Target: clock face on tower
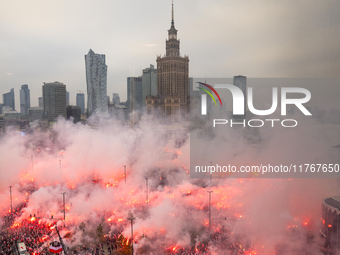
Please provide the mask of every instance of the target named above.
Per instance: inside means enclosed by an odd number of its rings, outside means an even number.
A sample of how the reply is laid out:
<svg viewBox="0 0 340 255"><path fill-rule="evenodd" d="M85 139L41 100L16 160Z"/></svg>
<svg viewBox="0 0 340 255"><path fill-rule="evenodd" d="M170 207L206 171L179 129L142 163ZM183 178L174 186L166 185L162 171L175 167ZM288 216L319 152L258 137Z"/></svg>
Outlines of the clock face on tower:
<svg viewBox="0 0 340 255"><path fill-rule="evenodd" d="M170 39L176 39L176 35L172 34L170 35Z"/></svg>

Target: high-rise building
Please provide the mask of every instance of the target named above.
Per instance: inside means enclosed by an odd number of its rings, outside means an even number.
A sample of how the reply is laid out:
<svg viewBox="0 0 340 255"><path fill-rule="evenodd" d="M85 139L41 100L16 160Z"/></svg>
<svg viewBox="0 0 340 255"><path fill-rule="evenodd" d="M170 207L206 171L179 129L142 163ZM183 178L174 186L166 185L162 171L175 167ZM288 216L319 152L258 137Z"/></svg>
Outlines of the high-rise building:
<svg viewBox="0 0 340 255"><path fill-rule="evenodd" d="M177 31L174 24L174 9L172 4L172 15L171 26L168 32L168 38L166 41L166 53L165 57L157 56L157 85L159 104L162 116L171 117L171 122L176 122L180 121L180 116L188 110L189 82L189 60L188 56L181 57L180 52L180 42L177 37Z"/></svg>
<svg viewBox="0 0 340 255"><path fill-rule="evenodd" d="M51 83L46 83L42 86L43 98L43 104L44 114L45 118L47 116L48 121L54 121L60 116L66 118L66 85L62 84L64 83L55 82Z"/></svg>
<svg viewBox="0 0 340 255"><path fill-rule="evenodd" d="M105 63L105 54L96 54L90 49L87 55L85 55L86 76L87 88L87 113L89 117L93 113L103 115L108 115L107 90L107 66Z"/></svg>
<svg viewBox="0 0 340 255"><path fill-rule="evenodd" d="M233 85L234 85L241 89L245 97L244 103L244 107L245 113L244 115L238 115L232 116L235 118L241 118L241 119L245 118L246 114L246 112L247 92L246 93L247 87L246 83L247 79L246 76L238 75L233 77Z"/></svg>
<svg viewBox="0 0 340 255"><path fill-rule="evenodd" d="M38 105L39 107L43 107L43 99L44 98L40 97L38 99Z"/></svg>
<svg viewBox="0 0 340 255"><path fill-rule="evenodd" d="M81 112L81 114L84 114L85 112L85 98L84 93L77 93L76 98L76 104L79 108L80 106Z"/></svg>
<svg viewBox="0 0 340 255"><path fill-rule="evenodd" d="M154 68L154 65L151 65L151 63L149 68L147 68L143 69L142 84L143 89L142 93L143 101L143 107L145 107L146 103L146 97L149 96L157 96L157 69Z"/></svg>
<svg viewBox="0 0 340 255"><path fill-rule="evenodd" d="M67 113L67 119L73 118L73 122L76 123L80 121L81 119L81 108L78 106L74 106L68 105L66 109Z"/></svg>
<svg viewBox="0 0 340 255"><path fill-rule="evenodd" d="M66 104L67 106L70 105L69 99L70 97L70 92L66 91Z"/></svg>
<svg viewBox="0 0 340 255"><path fill-rule="evenodd" d="M118 93L113 93L112 98L112 103L117 106L120 104L120 98Z"/></svg>
<svg viewBox="0 0 340 255"><path fill-rule="evenodd" d="M28 110L30 107L30 91L27 84L23 84L25 85L21 85L20 96L20 112L23 113L28 114Z"/></svg>
<svg viewBox="0 0 340 255"><path fill-rule="evenodd" d="M127 108L128 106L130 112L134 111L138 111L142 109L143 102L142 87L142 77L128 77L127 80Z"/></svg>
<svg viewBox="0 0 340 255"><path fill-rule="evenodd" d="M10 92L3 94L3 106L10 106L14 112L15 108L15 102L14 89L13 87L10 91Z"/></svg>
<svg viewBox="0 0 340 255"><path fill-rule="evenodd" d="M191 97L193 94L194 89L193 88L193 78L191 77L189 77L189 96Z"/></svg>

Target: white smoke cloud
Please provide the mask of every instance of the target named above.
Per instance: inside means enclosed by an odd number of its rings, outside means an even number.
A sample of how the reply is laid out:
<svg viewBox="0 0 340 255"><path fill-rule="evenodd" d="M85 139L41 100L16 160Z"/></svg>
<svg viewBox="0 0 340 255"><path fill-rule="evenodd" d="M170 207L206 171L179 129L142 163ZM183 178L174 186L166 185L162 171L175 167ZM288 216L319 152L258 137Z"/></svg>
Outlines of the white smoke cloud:
<svg viewBox="0 0 340 255"><path fill-rule="evenodd" d="M96 241L96 229L101 223L106 234L122 232L124 236L130 237L130 222L127 218L132 215L136 218L134 222L134 236L141 254L161 254L156 251L194 246L199 242L210 247L212 254L222 254L220 242L228 245L237 244L248 250L255 249L260 254L272 254L282 245L290 243L290 250L283 254L297 254L308 247L317 254L319 241L309 246L305 241L307 233L302 223L307 222L311 225L311 232L316 235L320 226L321 200L324 196L334 193L335 183L332 179L214 179L213 181L190 178L189 169L190 139L185 137L185 132L169 138L157 123L142 123L137 127L131 128L112 121L103 126L94 127L79 125L60 119L49 132L43 133L39 132L21 137L14 130L1 139L0 152L2 156L0 186L1 212L9 211L9 185L13 186L13 207L23 203L29 194L29 199L21 217L17 221L28 218L30 214L46 218L41 221L51 222L50 217L60 220L57 224L62 225L63 213L63 198L62 193L66 192L66 229L72 232L72 237L64 240L71 247ZM246 146L235 133L227 135L225 139L232 143L230 150L237 148L239 160L250 160L259 152ZM208 233L208 190L212 190L212 228L215 233L220 233L226 239L220 240L215 236L212 242ZM146 178L148 178L149 190L149 203L146 202ZM124 180L124 165L127 165L127 184ZM182 146L178 146L178 139L186 142ZM298 236L292 244L291 239L293 235ZM214 149L210 144L205 144L206 148ZM292 233L291 226L297 226ZM272 143L282 142L272 139ZM30 163L33 155L33 167Z"/></svg>

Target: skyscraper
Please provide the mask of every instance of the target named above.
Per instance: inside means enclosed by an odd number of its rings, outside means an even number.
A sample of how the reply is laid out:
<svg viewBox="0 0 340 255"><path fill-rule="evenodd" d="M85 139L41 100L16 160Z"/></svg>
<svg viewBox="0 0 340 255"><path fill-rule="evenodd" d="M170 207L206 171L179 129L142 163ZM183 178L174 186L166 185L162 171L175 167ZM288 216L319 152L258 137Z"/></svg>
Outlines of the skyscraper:
<svg viewBox="0 0 340 255"><path fill-rule="evenodd" d="M118 93L113 93L112 98L112 103L117 106L120 104L120 97Z"/></svg>
<svg viewBox="0 0 340 255"><path fill-rule="evenodd" d="M80 106L81 112L81 114L84 114L85 112L85 100L84 93L77 93L76 98L76 104L79 108Z"/></svg>
<svg viewBox="0 0 340 255"><path fill-rule="evenodd" d="M166 53L165 57L157 56L157 84L158 94L161 112L163 116L171 117L171 122L175 122L180 121L180 115L188 110L189 76L189 60L188 56L181 57L180 52L180 42L177 38L177 31L174 24L174 9L172 3L172 15L171 26L168 32L168 38L166 41Z"/></svg>
<svg viewBox="0 0 340 255"><path fill-rule="evenodd" d="M128 77L127 80L127 108L128 106L130 112L135 111L141 110L142 108L143 101L142 92L142 77Z"/></svg>
<svg viewBox="0 0 340 255"><path fill-rule="evenodd" d="M143 69L142 84L143 89L142 93L143 101L143 107L145 107L146 103L146 97L149 96L156 96L157 94L157 69L154 68L154 65L150 65L150 67L148 68Z"/></svg>
<svg viewBox="0 0 340 255"><path fill-rule="evenodd" d="M30 91L27 84L23 84L25 85L21 85L20 96L20 112L23 113L28 114L28 110L30 107Z"/></svg>
<svg viewBox="0 0 340 255"><path fill-rule="evenodd" d="M233 77L233 85L234 85L241 89L245 97L244 104L245 114L243 115L236 115L232 117L237 118L244 119L246 116L246 110L247 94L246 89L247 91L247 86L246 84L247 80L246 76L238 75Z"/></svg>
<svg viewBox="0 0 340 255"><path fill-rule="evenodd" d="M66 92L66 104L67 106L70 105L69 98L70 98L70 94L67 90Z"/></svg>
<svg viewBox="0 0 340 255"><path fill-rule="evenodd" d="M13 87L10 91L10 92L3 94L3 106L10 106L14 112L15 108L15 102L14 89Z"/></svg>
<svg viewBox="0 0 340 255"><path fill-rule="evenodd" d="M44 98L40 97L38 99L38 105L39 107L43 107L43 99Z"/></svg>
<svg viewBox="0 0 340 255"><path fill-rule="evenodd" d="M88 99L87 104L87 113L89 117L92 113L96 113L102 115L108 115L107 88L107 66L105 63L105 54L96 54L90 49L87 55L85 55L86 76L87 88L87 95Z"/></svg>
<svg viewBox="0 0 340 255"><path fill-rule="evenodd" d="M66 118L66 87L67 86L62 83L56 82L52 83L44 83L43 88L42 86L43 94L43 102L44 116L47 116L48 121L54 121L60 116Z"/></svg>

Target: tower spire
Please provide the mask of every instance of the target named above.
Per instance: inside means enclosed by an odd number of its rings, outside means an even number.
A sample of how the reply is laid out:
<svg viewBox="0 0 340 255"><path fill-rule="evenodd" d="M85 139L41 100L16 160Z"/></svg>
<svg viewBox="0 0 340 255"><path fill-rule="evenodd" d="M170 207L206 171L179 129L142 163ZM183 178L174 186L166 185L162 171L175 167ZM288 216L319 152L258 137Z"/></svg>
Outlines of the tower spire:
<svg viewBox="0 0 340 255"><path fill-rule="evenodd" d="M173 0L172 1L172 14L171 27L174 28L174 9Z"/></svg>

